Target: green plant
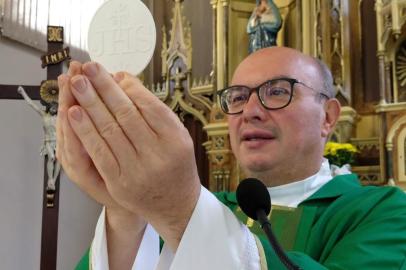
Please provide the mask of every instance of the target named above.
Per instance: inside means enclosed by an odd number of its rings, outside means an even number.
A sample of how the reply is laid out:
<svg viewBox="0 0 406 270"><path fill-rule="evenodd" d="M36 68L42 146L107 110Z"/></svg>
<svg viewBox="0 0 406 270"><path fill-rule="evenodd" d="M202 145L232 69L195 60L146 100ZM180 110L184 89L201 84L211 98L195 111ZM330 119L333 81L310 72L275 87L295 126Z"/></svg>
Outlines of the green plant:
<svg viewBox="0 0 406 270"><path fill-rule="evenodd" d="M356 152L358 152L357 148L351 144L349 143L342 143L328 142L325 146L324 152L324 156L328 159L330 164L333 164L338 166L341 167L345 164L350 164L354 162L354 156Z"/></svg>

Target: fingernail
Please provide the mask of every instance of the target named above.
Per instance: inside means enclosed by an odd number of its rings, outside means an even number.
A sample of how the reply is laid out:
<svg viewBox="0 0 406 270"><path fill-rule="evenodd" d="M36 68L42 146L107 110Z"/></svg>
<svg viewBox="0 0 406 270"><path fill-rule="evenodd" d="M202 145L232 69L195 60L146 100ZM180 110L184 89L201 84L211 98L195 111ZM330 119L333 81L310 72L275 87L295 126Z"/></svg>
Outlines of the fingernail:
<svg viewBox="0 0 406 270"><path fill-rule="evenodd" d="M98 68L97 63L93 62L88 62L90 63L85 64L83 68L83 70L86 75L91 77L96 75L98 71Z"/></svg>
<svg viewBox="0 0 406 270"><path fill-rule="evenodd" d="M83 93L86 89L86 83L85 79L81 76L74 76L71 81L72 85L78 92Z"/></svg>
<svg viewBox="0 0 406 270"><path fill-rule="evenodd" d="M66 83L67 75L63 74L59 75L57 79L59 84L61 85L59 86L62 86Z"/></svg>
<svg viewBox="0 0 406 270"><path fill-rule="evenodd" d="M79 122L80 122L82 118L82 114L81 110L77 107L74 107L76 108L72 108L70 111L70 114L73 119Z"/></svg>
<svg viewBox="0 0 406 270"><path fill-rule="evenodd" d="M119 83L124 79L125 75L124 72L119 72L115 74L114 75L114 80L117 82L115 83Z"/></svg>
<svg viewBox="0 0 406 270"><path fill-rule="evenodd" d="M58 76L57 79L57 80L62 82L64 79L66 75L64 74L62 74Z"/></svg>

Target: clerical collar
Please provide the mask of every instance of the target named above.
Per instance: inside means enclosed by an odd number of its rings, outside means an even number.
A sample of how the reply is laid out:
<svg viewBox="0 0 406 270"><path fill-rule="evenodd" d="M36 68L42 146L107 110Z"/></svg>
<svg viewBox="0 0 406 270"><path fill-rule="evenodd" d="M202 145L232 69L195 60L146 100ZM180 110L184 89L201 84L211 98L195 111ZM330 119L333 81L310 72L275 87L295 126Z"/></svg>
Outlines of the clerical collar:
<svg viewBox="0 0 406 270"><path fill-rule="evenodd" d="M271 197L272 205L276 205L290 207L296 207L303 201L309 197L313 194L329 181L332 179L329 163L327 159L323 159L323 161L320 170L316 174L309 177L303 180L279 186L267 188Z"/></svg>

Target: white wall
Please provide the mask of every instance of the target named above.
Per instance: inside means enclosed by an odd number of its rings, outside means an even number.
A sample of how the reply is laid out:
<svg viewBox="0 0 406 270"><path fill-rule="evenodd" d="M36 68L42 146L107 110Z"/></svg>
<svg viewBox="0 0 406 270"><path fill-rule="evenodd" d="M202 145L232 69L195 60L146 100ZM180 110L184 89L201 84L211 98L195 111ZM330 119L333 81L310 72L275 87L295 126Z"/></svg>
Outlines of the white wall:
<svg viewBox="0 0 406 270"><path fill-rule="evenodd" d="M41 119L23 100L0 100L0 253L1 269L39 269L40 263L42 206L43 167L43 159L39 154L43 135ZM101 207L94 202L79 190L62 174L61 180L60 195L57 269L73 269L75 265L89 245L93 236L93 230ZM14 84L37 85L46 78L46 70L41 68L40 52L7 39L0 38L0 84Z"/></svg>

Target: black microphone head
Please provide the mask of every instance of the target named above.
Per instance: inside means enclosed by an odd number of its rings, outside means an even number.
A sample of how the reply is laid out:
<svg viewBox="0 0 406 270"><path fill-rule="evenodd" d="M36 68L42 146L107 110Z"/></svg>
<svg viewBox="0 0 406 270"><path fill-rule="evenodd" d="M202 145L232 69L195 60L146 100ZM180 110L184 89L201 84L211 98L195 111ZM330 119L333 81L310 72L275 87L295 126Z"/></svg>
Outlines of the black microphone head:
<svg viewBox="0 0 406 270"><path fill-rule="evenodd" d="M260 180L253 178L247 178L242 180L238 186L236 192L237 201L240 207L245 214L252 219L257 220L257 211L262 208L267 216L270 212L271 206L271 201L269 193L266 187Z"/></svg>

